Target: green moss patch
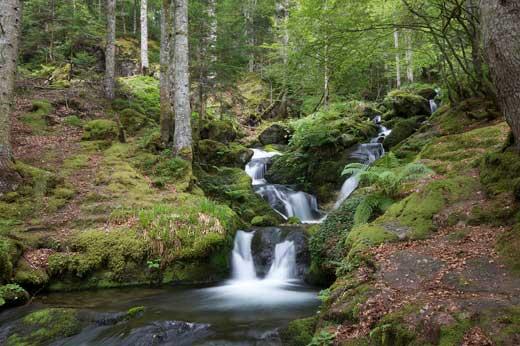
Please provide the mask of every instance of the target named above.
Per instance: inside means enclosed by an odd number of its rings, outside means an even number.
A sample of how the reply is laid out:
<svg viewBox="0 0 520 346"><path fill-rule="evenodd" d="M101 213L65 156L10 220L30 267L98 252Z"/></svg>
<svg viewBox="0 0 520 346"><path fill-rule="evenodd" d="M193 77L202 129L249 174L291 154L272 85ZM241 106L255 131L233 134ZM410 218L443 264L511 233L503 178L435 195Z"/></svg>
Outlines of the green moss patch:
<svg viewBox="0 0 520 346"><path fill-rule="evenodd" d="M36 134L41 134L46 132L47 126L47 122L45 117L53 112L53 108L49 101L45 100L36 100L32 102L32 108L30 112L22 116L21 120L31 128Z"/></svg>
<svg viewBox="0 0 520 346"><path fill-rule="evenodd" d="M284 345L291 346L295 346L308 345L312 340L314 334L314 330L316 326L316 320L313 316L309 318L301 319L290 322L288 326L280 331L280 337Z"/></svg>
<svg viewBox="0 0 520 346"><path fill-rule="evenodd" d="M239 144L235 143L225 144L211 140L200 140L197 145L197 154L198 162L202 165L217 166L244 167L253 155L253 151Z"/></svg>
<svg viewBox="0 0 520 346"><path fill-rule="evenodd" d="M117 139L119 134L119 128L116 122L111 120L103 119L97 119L87 122L83 127L84 131L83 138L85 140L109 140L109 141Z"/></svg>

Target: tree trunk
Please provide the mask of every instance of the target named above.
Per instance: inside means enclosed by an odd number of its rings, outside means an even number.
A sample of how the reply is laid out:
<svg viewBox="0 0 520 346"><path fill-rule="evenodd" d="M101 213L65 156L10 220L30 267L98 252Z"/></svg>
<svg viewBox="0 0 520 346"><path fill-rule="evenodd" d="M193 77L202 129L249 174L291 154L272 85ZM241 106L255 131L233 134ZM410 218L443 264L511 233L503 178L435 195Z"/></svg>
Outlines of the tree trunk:
<svg viewBox="0 0 520 346"><path fill-rule="evenodd" d="M254 16L256 9L257 4L257 0L248 0L244 7L244 11L246 35L246 39L248 47L249 54L248 63L248 71L252 73L255 71L255 55L254 48L256 44L255 32L254 23Z"/></svg>
<svg viewBox="0 0 520 346"><path fill-rule="evenodd" d="M16 188L20 178L13 168L12 163L12 152L10 142L10 115L14 99L14 90L18 52L21 29L22 4L20 0L2 0L0 3L0 102L0 195Z"/></svg>
<svg viewBox="0 0 520 346"><path fill-rule="evenodd" d="M208 0L207 13L209 20L209 24L207 36L207 47L209 55L208 82L209 80L210 87L212 87L216 78L216 68L217 56L216 54L217 36L218 25L216 13L217 7L217 0Z"/></svg>
<svg viewBox="0 0 520 346"><path fill-rule="evenodd" d="M481 0L482 24L485 49L490 71L491 77L497 90L497 97L500 108L512 130L515 140L515 146L520 151L520 33L520 2L516 0Z"/></svg>
<svg viewBox="0 0 520 346"><path fill-rule="evenodd" d="M141 73L146 75L149 67L148 54L148 17L147 0L141 0L141 10L140 14L141 32Z"/></svg>
<svg viewBox="0 0 520 346"><path fill-rule="evenodd" d="M174 93L175 121L174 144L174 153L191 162L193 158L191 118L189 60L188 31L188 0L175 0L175 39L174 46L175 68Z"/></svg>
<svg viewBox="0 0 520 346"><path fill-rule="evenodd" d="M409 31L405 34L406 46L406 54L407 76L407 81L410 83L414 83L414 76L413 55L413 46L412 33L413 32Z"/></svg>
<svg viewBox="0 0 520 346"><path fill-rule="evenodd" d="M105 58L105 97L111 100L115 98L115 56L116 22L116 0L107 0L107 42Z"/></svg>
<svg viewBox="0 0 520 346"><path fill-rule="evenodd" d="M160 106L161 112L160 116L161 136L162 143L168 143L172 137L173 123L173 115L170 79L170 70L174 68L171 66L170 51L172 47L172 27L171 4L171 0L163 0L163 5L161 13L161 34L160 57Z"/></svg>
<svg viewBox="0 0 520 346"><path fill-rule="evenodd" d="M399 33L398 29L394 29L394 45L396 52L396 84L397 88L401 88L401 69L400 62L399 41Z"/></svg>

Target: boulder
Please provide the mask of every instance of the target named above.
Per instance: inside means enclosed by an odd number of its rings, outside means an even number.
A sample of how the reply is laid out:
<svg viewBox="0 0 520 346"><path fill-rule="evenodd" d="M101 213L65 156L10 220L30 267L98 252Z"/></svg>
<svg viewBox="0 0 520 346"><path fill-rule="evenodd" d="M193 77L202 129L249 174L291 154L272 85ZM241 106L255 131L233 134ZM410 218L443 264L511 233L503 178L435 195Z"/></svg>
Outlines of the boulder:
<svg viewBox="0 0 520 346"><path fill-rule="evenodd" d="M384 140L383 144L386 150L388 150L400 143L412 135L419 127L421 123L420 118L416 117L408 119L401 119L397 120L393 126L392 131Z"/></svg>
<svg viewBox="0 0 520 346"><path fill-rule="evenodd" d="M433 88L427 88L424 88L417 90L417 95L418 95L426 99L427 100L432 100L436 98L438 94L437 95L437 91Z"/></svg>
<svg viewBox="0 0 520 346"><path fill-rule="evenodd" d="M420 115L430 115L430 108L429 101L422 96L405 91L395 90L388 94L384 101L386 105L394 111L386 116L394 117L409 118Z"/></svg>
<svg viewBox="0 0 520 346"><path fill-rule="evenodd" d="M226 120L213 120L205 122L201 131L201 139L207 139L223 143L229 143L234 141L240 136L239 132L232 121Z"/></svg>
<svg viewBox="0 0 520 346"><path fill-rule="evenodd" d="M0 287L0 311L4 307L9 307L13 306L22 305L26 303L29 299L29 295L23 288L16 284L8 284Z"/></svg>
<svg viewBox="0 0 520 346"><path fill-rule="evenodd" d="M273 124L262 132L259 137L260 142L264 145L269 145L276 144L283 145L288 144L289 140L291 134L288 128L280 124Z"/></svg>
<svg viewBox="0 0 520 346"><path fill-rule="evenodd" d="M242 167L242 168L249 162L254 154L252 150L236 143L227 144L208 139L199 141L197 149L199 162L203 164L215 166Z"/></svg>

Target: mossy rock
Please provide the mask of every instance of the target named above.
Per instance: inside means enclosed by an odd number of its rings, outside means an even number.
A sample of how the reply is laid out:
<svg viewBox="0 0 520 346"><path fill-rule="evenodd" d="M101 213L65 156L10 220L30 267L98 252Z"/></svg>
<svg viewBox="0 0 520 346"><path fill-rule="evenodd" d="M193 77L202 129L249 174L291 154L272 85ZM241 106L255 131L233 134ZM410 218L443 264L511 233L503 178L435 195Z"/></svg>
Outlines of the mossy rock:
<svg viewBox="0 0 520 346"><path fill-rule="evenodd" d="M499 238L497 244L497 250L500 256L508 266L511 270L518 274L520 273L520 254L518 250L520 245L520 224L517 224L510 230L502 234Z"/></svg>
<svg viewBox="0 0 520 346"><path fill-rule="evenodd" d="M407 119L398 119L392 127L392 132L385 139L383 144L386 150L388 150L392 148L408 138L419 128L421 121L419 117L414 117Z"/></svg>
<svg viewBox="0 0 520 346"><path fill-rule="evenodd" d="M255 193L251 185L251 178L240 168L218 168L207 172L200 169L195 170L199 185L206 194L216 200L229 205L240 217L245 223L251 223L255 218L257 222L268 223L268 226L276 225L282 222L282 218L272 210L268 203Z"/></svg>
<svg viewBox="0 0 520 346"><path fill-rule="evenodd" d="M14 282L24 287L32 292L45 287L49 280L49 277L45 269L38 269L34 268L23 258L19 260L19 261L15 270L15 275L13 279Z"/></svg>
<svg viewBox="0 0 520 346"><path fill-rule="evenodd" d="M119 128L116 122L111 120L105 119L97 119L87 122L83 127L84 131L83 135L83 139L92 141L97 140L106 140L110 141L118 139L119 134Z"/></svg>
<svg viewBox="0 0 520 346"><path fill-rule="evenodd" d="M244 167L251 159L253 155L253 151L237 143L226 144L210 140L200 140L197 145L197 153L198 160L201 164L215 166Z"/></svg>
<svg viewBox="0 0 520 346"><path fill-rule="evenodd" d="M278 224L279 223L277 219L270 216L255 216L251 221L251 225L257 227L265 227L274 226Z"/></svg>
<svg viewBox="0 0 520 346"><path fill-rule="evenodd" d="M262 145L285 145L289 143L290 136L291 134L289 128L281 124L275 123L270 126L264 130L262 132L259 136L259 140Z"/></svg>
<svg viewBox="0 0 520 346"><path fill-rule="evenodd" d="M281 329L279 334L282 341L283 345L292 346L297 346L308 345L312 340L316 326L316 318L314 317L307 318L291 321L287 327Z"/></svg>
<svg viewBox="0 0 520 346"><path fill-rule="evenodd" d="M213 119L205 122L200 133L202 139L205 139L219 142L227 144L232 142L242 136L236 124L230 120L223 119L219 120Z"/></svg>
<svg viewBox="0 0 520 346"><path fill-rule="evenodd" d="M395 117L409 118L421 115L425 116L430 114L430 108L429 101L423 97L419 95L411 93L407 91L399 90L394 90L387 95L384 102L388 107L393 110L392 116Z"/></svg>
<svg viewBox="0 0 520 346"><path fill-rule="evenodd" d="M16 284L8 284L6 285L0 286L0 311L4 308L9 307L21 305L25 304L30 298L28 293L20 286Z"/></svg>
<svg viewBox="0 0 520 346"><path fill-rule="evenodd" d="M127 133L131 134L135 134L140 130L147 125L148 121L147 117L141 113L132 109L127 109L122 110L119 114L120 120L123 127Z"/></svg>
<svg viewBox="0 0 520 346"><path fill-rule="evenodd" d="M513 193L516 199L520 201L520 155L515 152L492 152L485 155L480 166L480 177L481 181L489 193L496 195L503 193Z"/></svg>

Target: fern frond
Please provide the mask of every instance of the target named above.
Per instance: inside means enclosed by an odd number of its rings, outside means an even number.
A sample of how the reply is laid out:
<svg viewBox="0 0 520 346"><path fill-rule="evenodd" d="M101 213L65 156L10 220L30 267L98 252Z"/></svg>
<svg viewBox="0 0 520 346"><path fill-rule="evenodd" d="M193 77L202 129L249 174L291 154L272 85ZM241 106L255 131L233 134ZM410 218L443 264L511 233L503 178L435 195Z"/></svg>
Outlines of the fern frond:
<svg viewBox="0 0 520 346"><path fill-rule="evenodd" d="M369 222L372 218L374 214L378 211L384 212L394 201L382 194L377 193L368 196L363 199L356 209L354 216L354 224L357 225L363 224Z"/></svg>
<svg viewBox="0 0 520 346"><path fill-rule="evenodd" d="M342 173L342 175L355 175L367 170L369 166L365 164L357 163L352 163L347 165L346 165Z"/></svg>

